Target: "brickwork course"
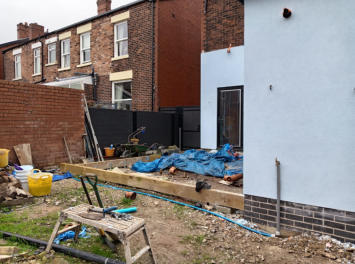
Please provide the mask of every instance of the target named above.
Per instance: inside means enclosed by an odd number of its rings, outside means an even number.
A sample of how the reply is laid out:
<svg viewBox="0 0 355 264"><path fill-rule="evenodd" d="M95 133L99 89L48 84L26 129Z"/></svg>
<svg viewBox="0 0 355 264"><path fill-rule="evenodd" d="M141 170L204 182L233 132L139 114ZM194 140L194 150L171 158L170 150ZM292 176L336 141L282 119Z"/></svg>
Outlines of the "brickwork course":
<svg viewBox="0 0 355 264"><path fill-rule="evenodd" d="M31 147L33 162L36 167L53 165L68 161L68 157L65 149L63 137L66 137L72 157L75 161L84 156L82 136L85 132L84 125L84 110L82 100L83 91L73 89L56 87L9 81L0 80L0 147L10 149L9 160L18 164L18 162L13 146L26 143L30 143Z"/></svg>
<svg viewBox="0 0 355 264"><path fill-rule="evenodd" d="M153 21L153 10L151 1L142 1L134 4L115 9L97 16L91 19L57 31L43 35L21 46L22 50L21 56L22 64L22 82L36 83L41 81L50 82L60 79L71 77L78 73L90 74L93 68L98 77L97 88L97 101L101 103L112 103L112 83L109 78L110 73L132 70L132 110L143 111L151 111L155 102L155 111L160 107L159 102L165 106L192 105L199 105L199 78L200 74L199 65L199 41L187 41L187 45L176 51L172 44L178 42L184 43L184 39L190 38L192 34L199 35L200 8L193 12L194 5L190 5L189 12L184 13L188 19L186 23L179 21L177 34L159 37L160 32L165 33L176 21L163 19L160 24L159 16L164 14L159 11L159 0L155 3L154 13L155 17ZM45 41L68 31L71 32L70 40L71 44L70 51L70 70L60 71L60 40L57 41L57 64L48 65L48 50ZM111 23L111 18L129 11L128 26L128 51L129 57L117 60L111 60L114 56L114 23ZM77 67L80 63L80 34L77 34L77 27L91 23L91 64L84 67ZM32 44L42 41L42 71L40 75L33 77L33 53ZM4 54L5 70L5 80L14 80L14 57L11 49ZM179 62L180 67L171 67L168 75L165 63L159 69L157 61L160 53L170 61L170 65L174 66L177 62L172 60L177 56L185 58ZM183 10L185 1L174 0L161 4L171 9ZM168 97L177 99L169 101L164 94L166 90L174 92L179 90L186 95L179 99L175 96ZM85 92L89 96L93 90L91 86L86 86L89 90ZM187 91L191 91L195 98L191 101ZM191 44L193 44L192 50L197 51L195 56L190 54ZM162 86L163 95L160 99L159 86ZM186 66L188 70L181 74L180 69ZM198 24L195 28L190 26L192 22ZM155 89L154 97L152 96L153 88ZM158 70L162 70L162 74L158 74ZM197 19L192 19L197 13ZM171 51L170 58L167 50Z"/></svg>
<svg viewBox="0 0 355 264"><path fill-rule="evenodd" d="M203 10L201 18L201 50L205 52L227 48L231 45L232 47L244 45L244 0L203 0Z"/></svg>
<svg viewBox="0 0 355 264"><path fill-rule="evenodd" d="M348 242L355 243L355 212L351 212L333 209L290 202L285 201L281 201L280 212L280 223L281 229L291 230L299 232L314 232L331 236L342 242ZM265 226L276 227L276 205L277 201L273 199L249 195L245 195L244 199L244 218L255 223L260 224Z"/></svg>

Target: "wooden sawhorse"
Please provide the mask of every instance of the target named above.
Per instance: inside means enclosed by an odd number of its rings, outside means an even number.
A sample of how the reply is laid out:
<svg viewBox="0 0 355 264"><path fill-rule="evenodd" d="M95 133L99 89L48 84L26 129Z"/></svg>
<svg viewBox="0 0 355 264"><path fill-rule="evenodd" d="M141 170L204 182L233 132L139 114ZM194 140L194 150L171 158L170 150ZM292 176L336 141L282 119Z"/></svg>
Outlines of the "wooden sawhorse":
<svg viewBox="0 0 355 264"><path fill-rule="evenodd" d="M58 220L54 228L47 246L46 252L50 251L54 240L62 223L67 219L70 219L78 223L88 225L104 231L112 237L117 237L119 241L123 244L125 255L126 263L131 264L135 262L144 254L148 252L152 260L152 263L156 264L155 260L147 233L145 225L144 219L133 217L130 220L116 219L108 215L100 220L93 220L81 217L80 214L88 212L89 207L93 206L86 204L82 204L77 206L66 209L61 212ZM146 245L133 256L131 254L130 243L129 238L133 235L142 230ZM94 208L100 210L99 206ZM80 232L78 229L76 232Z"/></svg>

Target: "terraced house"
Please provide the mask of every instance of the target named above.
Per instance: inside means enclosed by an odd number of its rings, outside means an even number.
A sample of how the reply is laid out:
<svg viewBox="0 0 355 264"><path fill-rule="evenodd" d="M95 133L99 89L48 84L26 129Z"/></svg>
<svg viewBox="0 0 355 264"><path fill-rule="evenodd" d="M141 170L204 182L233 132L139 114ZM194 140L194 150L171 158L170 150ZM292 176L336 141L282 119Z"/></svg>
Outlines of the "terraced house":
<svg viewBox="0 0 355 264"><path fill-rule="evenodd" d="M44 28L36 24L18 23L18 39L29 38L26 42L4 50L4 79L22 82L37 83L81 89L85 89L88 100L119 109L126 110L153 111L160 107L193 106L199 105L199 73L200 23L201 5L200 1L178 0L166 1L144 0L138 0L111 10L111 0L97 0L98 15L51 32L44 32ZM33 30L38 34L33 38Z"/></svg>

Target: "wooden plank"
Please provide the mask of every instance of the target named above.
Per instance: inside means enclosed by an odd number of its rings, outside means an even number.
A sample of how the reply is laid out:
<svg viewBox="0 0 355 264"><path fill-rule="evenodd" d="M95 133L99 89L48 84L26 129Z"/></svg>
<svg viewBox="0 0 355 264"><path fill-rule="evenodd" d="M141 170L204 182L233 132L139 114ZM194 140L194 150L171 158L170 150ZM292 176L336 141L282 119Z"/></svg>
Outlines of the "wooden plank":
<svg viewBox="0 0 355 264"><path fill-rule="evenodd" d="M67 155L69 159L69 161L71 164L72 162L73 164L72 159L69 149L66 139L65 135L63 138L66 151Z"/></svg>
<svg viewBox="0 0 355 264"><path fill-rule="evenodd" d="M149 161L149 156L142 156L138 157L134 157L130 158L120 159L109 160L101 162L94 162L86 164L84 165L87 167L97 168L102 169L111 169L115 167L124 168L129 168L135 163L138 161Z"/></svg>
<svg viewBox="0 0 355 264"><path fill-rule="evenodd" d="M17 156L20 163L20 165L32 165L32 158L30 144L22 144L14 146L14 150L15 150Z"/></svg>
<svg viewBox="0 0 355 264"><path fill-rule="evenodd" d="M237 209L244 210L244 194L236 193L212 189L206 190L205 189L200 192L195 192L195 186L191 185L163 180L137 173L119 173L95 168L91 168L83 165L65 164L61 164L62 171L69 171L75 175L83 175L86 173L93 173L97 175L99 180L144 189L175 196L183 198L187 200L199 202L208 202L210 203Z"/></svg>

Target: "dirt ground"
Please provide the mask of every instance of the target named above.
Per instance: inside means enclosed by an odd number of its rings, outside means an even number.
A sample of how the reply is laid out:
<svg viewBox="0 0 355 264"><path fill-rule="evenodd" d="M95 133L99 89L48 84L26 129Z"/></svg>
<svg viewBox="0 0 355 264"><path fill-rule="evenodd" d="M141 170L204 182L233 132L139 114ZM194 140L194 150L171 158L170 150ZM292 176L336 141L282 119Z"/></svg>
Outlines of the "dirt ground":
<svg viewBox="0 0 355 264"><path fill-rule="evenodd" d="M355 263L355 253L353 249L347 249L330 240L320 240L317 236L303 234L285 238L269 238L253 233L212 215L146 196L138 195L136 200L132 203L124 199L124 192L100 187L99 188L105 207L118 205L121 208L135 206L139 209L134 215L145 219L154 254L158 263L180 264L189 263L195 264L210 263L328 263ZM34 205L27 205L14 208L1 219L1 221L18 217L25 217L28 224L24 224L20 221L12 220L10 224L0 225L1 230L35 236L44 240L48 240L52 228L61 209L86 202L86 198L79 182L71 179L54 183L51 196L45 198L36 198ZM84 250L124 260L121 247L118 255L112 253L102 244L93 228L88 228L91 238L81 238L76 246L72 241L62 242L63 245L80 248ZM70 258L60 254L55 254L56 257L49 259L18 260L13 263L88 263L81 260ZM143 246L143 237L140 235L133 238L134 251ZM151 263L146 255L137 263ZM237 220L239 215L235 214L226 216ZM90 195L94 198L93 191Z"/></svg>

